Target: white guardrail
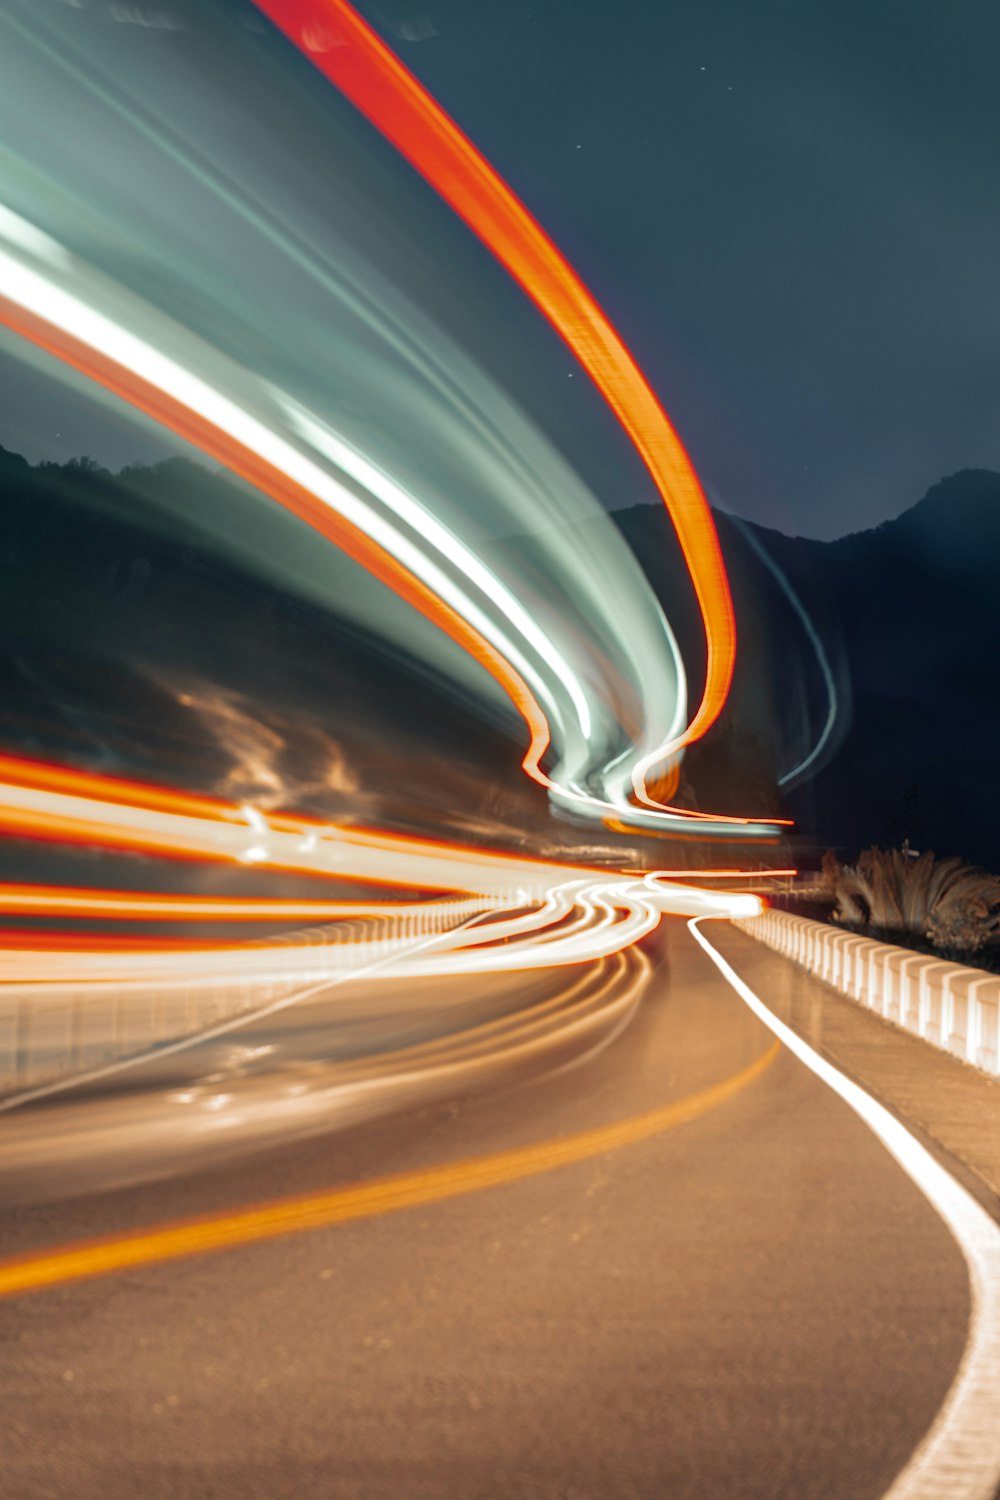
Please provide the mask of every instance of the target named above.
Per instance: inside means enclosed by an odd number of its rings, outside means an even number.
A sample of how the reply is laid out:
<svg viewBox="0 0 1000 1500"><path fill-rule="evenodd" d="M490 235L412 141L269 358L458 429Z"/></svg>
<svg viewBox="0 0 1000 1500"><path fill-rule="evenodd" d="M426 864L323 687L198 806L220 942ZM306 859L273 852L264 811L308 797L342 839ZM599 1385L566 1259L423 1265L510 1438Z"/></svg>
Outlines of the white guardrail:
<svg viewBox="0 0 1000 1500"><path fill-rule="evenodd" d="M1000 977L771 908L759 917L734 923L743 931L801 965L845 995L911 1033L994 1076L1000 1076Z"/></svg>
<svg viewBox="0 0 1000 1500"><path fill-rule="evenodd" d="M121 978L88 980L80 975L43 982L0 983L0 1100L94 1072L122 1059L155 1053L156 1048L223 1027L330 983L337 983L425 946L429 941L483 913L489 905L480 899L414 903L412 910L387 916L341 921L220 950L171 954L167 966L148 955L121 956Z"/></svg>

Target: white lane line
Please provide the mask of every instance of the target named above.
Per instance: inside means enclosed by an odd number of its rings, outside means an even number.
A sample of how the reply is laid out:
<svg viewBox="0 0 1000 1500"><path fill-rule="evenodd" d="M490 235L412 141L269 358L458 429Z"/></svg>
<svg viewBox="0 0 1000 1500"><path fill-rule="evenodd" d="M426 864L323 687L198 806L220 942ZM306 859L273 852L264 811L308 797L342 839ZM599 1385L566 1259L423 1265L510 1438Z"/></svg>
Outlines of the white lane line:
<svg viewBox="0 0 1000 1500"><path fill-rule="evenodd" d="M1000 1228L973 1197L887 1109L827 1061L766 1007L699 930L700 917L687 923L692 935L744 1002L800 1061L841 1097L873 1131L941 1217L966 1257L971 1287L971 1315L966 1347L957 1375L931 1428L885 1495L883 1500L994 1500L1000 1480Z"/></svg>

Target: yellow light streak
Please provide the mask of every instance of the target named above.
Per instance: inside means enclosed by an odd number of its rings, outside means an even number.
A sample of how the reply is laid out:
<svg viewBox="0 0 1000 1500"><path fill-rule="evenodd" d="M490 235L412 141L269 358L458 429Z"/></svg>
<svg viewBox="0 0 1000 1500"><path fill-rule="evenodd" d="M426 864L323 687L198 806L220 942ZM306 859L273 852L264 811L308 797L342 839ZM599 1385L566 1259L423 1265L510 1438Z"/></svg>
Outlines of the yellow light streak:
<svg viewBox="0 0 1000 1500"><path fill-rule="evenodd" d="M183 1221L125 1235L48 1250L0 1262L0 1297L7 1297L177 1259L216 1252L441 1201L534 1176L633 1145L702 1117L749 1087L772 1065L782 1048L776 1041L745 1069L715 1085L626 1120L599 1126L573 1135L483 1157L261 1205L225 1215Z"/></svg>

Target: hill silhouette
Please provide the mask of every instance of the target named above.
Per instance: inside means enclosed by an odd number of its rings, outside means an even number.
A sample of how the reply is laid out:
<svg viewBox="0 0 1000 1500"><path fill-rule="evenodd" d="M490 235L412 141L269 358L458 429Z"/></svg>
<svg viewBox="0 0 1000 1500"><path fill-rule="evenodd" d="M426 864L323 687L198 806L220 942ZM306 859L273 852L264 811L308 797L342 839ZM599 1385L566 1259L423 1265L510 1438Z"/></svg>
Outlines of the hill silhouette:
<svg viewBox="0 0 1000 1500"><path fill-rule="evenodd" d="M940 482L915 507L872 532L851 536L808 554L812 577L820 576L837 613L852 683L853 710L849 733L803 799L802 814L827 831L830 843L854 846L866 842L899 843L904 837L917 847L960 853L993 868L1000 866L1000 799L997 795L997 765L1000 730L1000 474L969 469Z"/></svg>
<svg viewBox="0 0 1000 1500"><path fill-rule="evenodd" d="M228 787L240 756L255 765L244 716L286 746L276 764L303 807L314 791L325 810L348 813L357 795L329 784L329 755L355 767L374 766L385 745L411 741L416 726L423 747L387 816L405 824L409 805L443 817L438 766L448 761L469 808L525 828L542 826L545 811L519 772L518 732L470 711L469 698L400 647L389 648L348 619L252 567L262 541L249 533L229 548L196 521L218 504L239 505L230 476L181 459L112 475L89 460L34 465L0 447L0 543L7 585L0 599L1 747L199 786ZM795 817L804 841L850 854L872 842L930 847L1000 868L1000 798L996 793L1000 709L1000 474L970 469L938 482L916 505L879 527L829 542L790 537L720 514L716 517L738 612L739 652L733 691L721 723L686 757L680 801L712 811ZM704 650L695 600L665 509L644 504L613 516L670 616L696 693ZM777 785L810 756L828 716L831 683L838 711L823 752L800 778ZM821 671L801 613L818 637L828 677ZM517 554L521 538L496 544Z"/></svg>
<svg viewBox="0 0 1000 1500"><path fill-rule="evenodd" d="M280 569L253 571L245 535L230 546L193 522L201 509L241 514L242 499L229 475L179 458L113 475L88 459L34 465L0 447L0 553L6 586L0 594L0 749L260 802L289 804L346 819L434 829L453 814L530 826L545 819L545 794L521 775L519 745L462 691L400 645L372 635L317 599L280 586ZM438 773L442 759L450 767L447 787Z"/></svg>
<svg viewBox="0 0 1000 1500"><path fill-rule="evenodd" d="M837 692L838 720L828 748L811 777L785 789L785 803L807 839L851 853L872 842L958 853L992 868L1000 868L1000 796L996 793L1000 746L1000 474L967 469L940 481L919 502L888 523L829 542L787 536L719 514L720 538L731 576L740 630L740 659L727 723L744 723L764 747L776 777L816 738L825 712L820 673L802 625L753 550L754 541L776 564L809 615L831 666ZM682 600L681 625L696 675L702 646L676 562L668 519L655 507L637 507L616 517L664 600ZM695 780L699 752L690 756Z"/></svg>

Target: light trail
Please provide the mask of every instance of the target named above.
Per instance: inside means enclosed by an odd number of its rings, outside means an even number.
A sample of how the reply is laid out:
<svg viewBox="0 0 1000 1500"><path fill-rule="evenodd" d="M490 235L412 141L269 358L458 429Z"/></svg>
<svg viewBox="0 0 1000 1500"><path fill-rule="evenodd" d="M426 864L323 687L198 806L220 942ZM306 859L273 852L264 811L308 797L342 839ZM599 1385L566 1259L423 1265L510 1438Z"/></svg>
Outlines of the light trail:
<svg viewBox="0 0 1000 1500"><path fill-rule="evenodd" d="M415 915L421 911L420 901L371 901L209 896L172 893L0 882L0 914L69 919L105 919L166 922L189 921L212 923L220 922L325 921ZM714 868L619 872L643 878L649 886L661 881L739 880L745 884L797 875L795 866L760 870ZM10 932L5 930L4 939L9 940Z"/></svg>
<svg viewBox="0 0 1000 1500"><path fill-rule="evenodd" d="M762 909L757 896L706 890L652 874L638 878L580 866L520 858L423 839L321 823L282 813L248 819L239 805L7 757L0 767L0 828L9 833L65 839L188 859L245 863L248 847L255 851L255 866L321 876L474 896L506 918L456 938L446 958L434 951L435 972L480 972L586 962L622 950L656 927L662 913L748 915ZM8 981L78 981L204 979L209 970L243 975L273 970L278 952L287 971L300 966L314 973L323 960L314 948L279 947L266 941L253 945L104 942L52 943L42 934L32 941L22 935L0 951L0 971ZM75 903L78 916L86 911L86 896L13 889L7 893L15 909L19 900L39 911ZM145 916L175 899L96 894L89 909L120 910L123 900ZM427 906L395 903L380 914L404 924ZM372 923L375 943L385 941L377 920L369 915L353 938L364 945ZM427 973L427 957L420 957L413 972Z"/></svg>
<svg viewBox="0 0 1000 1500"><path fill-rule="evenodd" d="M732 868L721 869L716 868L673 870L658 869L646 875L647 881L670 880L679 879L684 880L703 879L724 880L735 879L747 883L776 878L793 877L799 874L798 867L789 866L762 869Z"/></svg>
<svg viewBox="0 0 1000 1500"><path fill-rule="evenodd" d="M397 286L384 284L368 257L359 265L343 240L340 214L324 236L309 232L316 195L310 192L308 215L283 200L283 182L263 183L264 159L241 150L226 168L231 138L216 136L214 115L179 122L172 98L151 107L160 73L113 68L114 32L100 25L69 40L64 26L47 24L43 10L12 0L20 20L2 11L0 116L18 114L14 100L20 79L37 73L40 87L53 86L52 114L76 108L95 115L93 146L79 148L90 164L102 159L109 124L120 147L153 160L135 161L127 198L119 198L105 223L112 239L87 239L90 263L110 262L116 290L121 288L117 246L130 236L134 251L130 282L149 280L150 301L163 312L181 287L201 286L224 325L231 294L243 302L237 319L257 342L252 353L241 335L236 359L259 376L250 406L275 406L279 393L262 378L268 367L284 387L290 330L274 310L285 296L313 298L310 328L324 328L315 341L300 323L295 353L309 365L311 390L299 388L272 413L312 447L306 426L323 431L339 392L348 390L405 443L407 455L391 445L388 467L410 474L408 504L424 491L428 476L411 472L425 442L461 469L432 490L433 510L448 516L448 534L462 536L464 518L481 546L480 499L490 500L488 528L530 533L554 592L545 624L556 654L565 652L580 679L597 729L592 741L554 747L566 766L555 779L596 792L591 773L615 766L623 735L626 757L658 743L686 721L686 687L677 646L662 610L623 541L573 470L509 396L434 323L401 301ZM249 500L249 533L208 505L191 516L183 490L175 491L169 503L230 552L303 591L330 603L327 569L339 564L296 538L294 576L278 561L294 533ZM138 212L139 198L159 171L180 175L200 204L201 233L178 262L168 234L148 236L160 207L151 194L152 220ZM50 175L37 176L32 146L15 125L8 134L23 147L8 180L11 199L64 242L75 242ZM52 239L9 215L10 241L33 263L73 267L71 254L58 255ZM351 591L336 604L378 632L386 622L394 635L403 621L373 590ZM261 86L281 119L296 117L294 84L269 70L256 84L251 106L256 116ZM214 286L204 282L207 262L219 259L213 211L236 223L239 240ZM162 319L153 343L175 355L185 347L189 301L185 293L174 311L183 327ZM99 213L107 180L97 171L88 186L76 176L70 190ZM148 333L148 305L128 296L120 300L127 329ZM442 647L419 623L406 644L438 663ZM358 361L355 321L379 350ZM268 278L247 287L261 253L271 262ZM377 456L376 426L361 439L365 458ZM248 56L236 46L224 61L238 73ZM547 672L547 686L566 695L572 685ZM450 670L474 678L448 652ZM517 595L522 581L516 568L508 582ZM448 569L451 560L437 549L433 558ZM261 545L247 545L262 524ZM606 794L617 801L618 775Z"/></svg>
<svg viewBox="0 0 1000 1500"><path fill-rule="evenodd" d="M168 789L6 757L0 763L0 830L9 834L144 852L174 858L243 864L252 850L254 866L417 889L507 894L523 887L526 899L546 893L555 880L581 876L602 877L603 871L491 853L444 842L351 827L284 813L252 813L238 804L172 792Z"/></svg>
<svg viewBox="0 0 1000 1500"><path fill-rule="evenodd" d="M706 679L701 702L688 728L652 751L632 771L636 797L647 806L658 806L648 795L645 782L654 768L703 735L721 713L732 680L736 643L735 616L712 515L688 456L656 396L599 305L560 252L502 178L416 78L346 0L254 0L260 10L336 85L442 196L518 282L587 371L640 454L671 516L693 583L705 629L707 652Z"/></svg>
<svg viewBox="0 0 1000 1500"><path fill-rule="evenodd" d="M499 682L524 719L531 737L523 765L528 774L543 780L539 765L551 740L548 721L530 690L508 660L457 611L411 572L384 546L386 527L377 541L364 528L369 518L355 496L247 410L145 340L60 286L52 273L76 270L75 261L55 242L0 205L0 235L12 246L36 258L34 267L25 266L16 255L0 252L0 321L26 339L102 385L202 449L324 535L448 634ZM186 341L193 354L199 342L189 335ZM90 274L92 295L99 279ZM145 309L133 306L136 321Z"/></svg>
<svg viewBox="0 0 1000 1500"><path fill-rule="evenodd" d="M773 838L776 824L743 818L629 804L619 789L621 754L606 770L610 795L591 793L582 783L591 746L591 713L586 689L546 635L539 632L516 601L467 549L451 544L427 512L383 471L338 439L282 392L258 382L187 332L84 265L20 217L0 207L0 321L181 434L303 520L361 564L451 637L500 684L527 724L530 741L522 766L560 804L596 819L613 818L658 831L722 835L735 827L747 838ZM541 765L556 729L560 761L550 774ZM339 463L339 478L302 450L301 443ZM646 750L644 760L662 758L659 750Z"/></svg>
<svg viewBox="0 0 1000 1500"><path fill-rule="evenodd" d="M773 577L798 618L814 652L823 680L827 698L827 710L824 723L810 750L790 769L778 777L778 787L793 786L814 767L826 748L836 727L839 710L837 688L829 657L820 635L810 615L784 572L754 533L753 528L736 516L729 517L762 564Z"/></svg>
<svg viewBox="0 0 1000 1500"><path fill-rule="evenodd" d="M774 1063L781 1049L775 1042L743 1070L700 1091L632 1117L553 1140L543 1141L494 1155L242 1209L229 1214L147 1227L128 1234L55 1247L0 1261L0 1297L12 1297L73 1281L108 1275L159 1262L208 1253L445 1200L564 1167L638 1143L701 1118L749 1088Z"/></svg>
<svg viewBox="0 0 1000 1500"><path fill-rule="evenodd" d="M8 326L184 435L320 531L434 622L500 683L530 730L524 768L563 806L601 818L613 811L638 826L677 831L693 823L747 827L749 838L770 836L757 821L675 810L667 814L645 794L645 780L634 769L662 763L665 747L685 743L683 675L673 638L664 623L663 637L673 655L677 692L658 694L640 672L645 729L630 751L614 754L601 772L599 757L613 753L593 733L594 707L586 677L561 657L559 642L538 627L511 592L415 496L289 396L243 373L143 302L89 271L57 242L16 214L0 209L0 230L12 251L1 268ZM641 424L648 461L665 473L664 444L677 446L675 458L697 495L693 506L665 495L681 533L690 533L684 556L694 564L703 610L709 592L706 569L723 567L709 511L667 420L596 304L591 311L611 343L608 380L637 386L626 402L625 425L644 411L639 385L657 413ZM605 681L610 706L629 722L628 695ZM347 486L310 460L301 443L335 463ZM389 524L356 491L358 485L393 514ZM543 772L540 764L553 742L560 764ZM698 506L709 539L695 542ZM630 808L634 782L645 812ZM493 187L517 204L493 173ZM711 620L707 614L710 666L713 657ZM709 682L695 725L711 695ZM715 563L706 564L706 545Z"/></svg>
<svg viewBox="0 0 1000 1500"><path fill-rule="evenodd" d="M529 292L589 371L647 464L674 521L705 623L708 661L703 699L687 729L683 671L668 624L662 623L677 674L672 692L650 693L652 670L628 671L616 682L616 658L576 661L567 633L554 630L411 490L284 390L259 378L78 257L19 215L0 207L0 322L195 444L344 551L444 632L499 683L529 729L524 768L561 807L610 822L668 833L774 839L778 824L662 807L649 796L645 781L715 722L728 690L735 646L732 607L710 511L676 435L630 355L585 288L506 186L351 9L334 0L332 8L354 28L345 61L354 83L346 90L366 111L395 142L410 138L410 156ZM418 979L596 963L631 946L654 929L663 913L745 915L760 909L757 897L687 885L673 872L637 877L331 823L0 756L0 830L10 835L385 886L470 897L495 917L491 924L447 933L426 949L412 950L409 904L208 901L128 893L7 890L7 912L68 919L199 920L331 919L353 924L345 941L362 954L392 958L396 977ZM71 982L88 997L183 987L196 996L230 980L268 986L280 971L287 981L321 983L335 974L338 958L320 942L231 942L62 934L56 938L15 931L0 939L0 975L43 1000Z"/></svg>
<svg viewBox="0 0 1000 1500"><path fill-rule="evenodd" d="M412 954L404 917L390 919L362 922L348 935L334 929L246 943L63 934L0 934L0 978L7 985L31 983L34 1000L43 998L42 986L53 986L57 996L69 981L91 993L90 986L125 983L165 989L176 983L206 985L217 979L232 981L268 979L279 970L286 978L300 973L313 983L339 972L345 948L398 953L392 976L410 978L550 968L591 962L624 950L654 930L665 912L684 915L751 916L762 910L759 898L750 894L713 892L672 884L660 889L639 881L604 874L567 879L565 870L554 869L546 893L528 905L515 890L471 903L471 912L489 910L512 913L503 920L444 933L431 951Z"/></svg>
<svg viewBox="0 0 1000 1500"><path fill-rule="evenodd" d="M310 900L282 898L230 897L179 895L167 893L73 887L0 883L0 913L68 919L79 918L208 922L335 921L347 919L404 916L420 910L419 902Z"/></svg>
<svg viewBox="0 0 1000 1500"><path fill-rule="evenodd" d="M434 841L350 828L278 813L248 821L240 805L5 756L0 765L0 827L9 833L78 841L183 858L244 863L248 846L259 855L254 864L333 878L470 893L516 908L545 901L556 916L578 907L582 925L610 926L614 908L628 911L636 940L666 912L723 911L735 914L760 909L756 897L721 895L679 883L675 872L653 873L638 879L588 868L507 856ZM0 888L0 908L66 915L188 915L193 911L214 916L239 910L242 902L129 893L95 893L17 886ZM28 954L22 941L4 956L8 978L17 952L19 977L30 977L32 959L69 973L75 963L81 976L112 955L99 955L93 943L60 953ZM408 916L421 909L419 903L306 903L310 915L319 907L328 915ZM154 944L139 955L131 944L118 956L116 967L190 961L174 947ZM531 931L539 923L535 914L524 914L485 932L492 942ZM557 947L563 963L597 955L603 940L575 949L562 933ZM251 902L243 909L256 915L288 909L288 902ZM198 962L205 951L200 945L191 961ZM622 945L619 931L609 952Z"/></svg>

